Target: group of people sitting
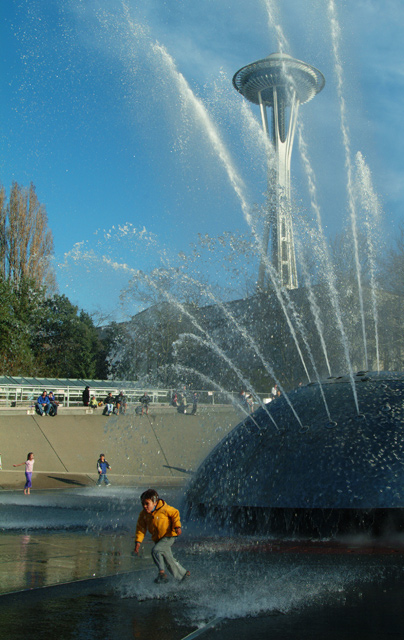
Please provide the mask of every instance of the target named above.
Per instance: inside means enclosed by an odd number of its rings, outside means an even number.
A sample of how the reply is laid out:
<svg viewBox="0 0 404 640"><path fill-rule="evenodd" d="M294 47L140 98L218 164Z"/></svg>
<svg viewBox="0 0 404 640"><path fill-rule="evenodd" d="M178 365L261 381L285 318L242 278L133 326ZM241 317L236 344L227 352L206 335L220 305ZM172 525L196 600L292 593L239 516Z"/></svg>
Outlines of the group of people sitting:
<svg viewBox="0 0 404 640"><path fill-rule="evenodd" d="M119 415L120 414L125 414L127 409L127 399L123 391L120 391L118 395L113 396L112 392L109 392L106 398L101 401L97 401L96 397L90 394L90 388L88 385L83 392L82 396L84 405L94 409L98 407L104 407L102 414L109 416L113 414ZM144 413L148 414L149 406L151 398L146 391L139 399L140 404L136 411L136 413L143 415Z"/></svg>
<svg viewBox="0 0 404 640"><path fill-rule="evenodd" d="M36 401L35 408L37 413L42 416L57 416L59 402L56 400L52 391L48 393L45 389Z"/></svg>
<svg viewBox="0 0 404 640"><path fill-rule="evenodd" d="M125 414L127 409L127 399L122 390L114 397L110 391L104 401L97 401L95 395L90 395L90 387L87 386L82 394L83 405L94 409L104 406L103 415L120 414ZM35 407L38 414L42 416L57 416L59 402L55 398L53 392L44 390L37 400ZM146 391L139 399L140 404L139 409L139 413L144 413L148 414L149 405L151 398Z"/></svg>
<svg viewBox="0 0 404 640"><path fill-rule="evenodd" d="M178 412L187 414L188 402L186 390L186 386L184 389L178 392L176 391L173 392L170 404L174 407L176 407ZM188 393L192 393L192 408L191 415L196 415L199 396L199 392L192 392L188 391Z"/></svg>
<svg viewBox="0 0 404 640"><path fill-rule="evenodd" d="M114 397L110 391L104 401L97 401L95 395L90 396L90 388L88 385L83 392L82 397L84 406L87 406L93 409L104 406L103 415L110 415L114 413L118 415L121 413L125 415L127 406L127 400L122 390Z"/></svg>
<svg viewBox="0 0 404 640"><path fill-rule="evenodd" d="M121 413L125 415L127 407L127 400L122 391L120 391L118 395L112 397L112 392L109 392L107 396L103 402L104 406L103 415L110 415L114 413L118 415Z"/></svg>

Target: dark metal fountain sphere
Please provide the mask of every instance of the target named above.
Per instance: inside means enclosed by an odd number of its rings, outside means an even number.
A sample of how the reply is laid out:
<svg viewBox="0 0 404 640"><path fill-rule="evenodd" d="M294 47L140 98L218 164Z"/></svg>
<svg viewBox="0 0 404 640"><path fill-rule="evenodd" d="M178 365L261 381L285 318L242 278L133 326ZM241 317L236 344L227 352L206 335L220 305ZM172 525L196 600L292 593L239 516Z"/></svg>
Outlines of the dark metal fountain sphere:
<svg viewBox="0 0 404 640"><path fill-rule="evenodd" d="M394 528L402 527L404 508L404 372L359 373L353 377L358 402L356 406L350 377L327 379L322 386L331 421L328 416L318 383L301 387L288 395L300 422L296 419L286 399L282 397L261 408L236 427L211 453L201 465L187 491L187 501L191 508L205 515L209 512L247 529L295 531L313 529L323 533L350 529L381 529L389 519L394 521Z"/></svg>
<svg viewBox="0 0 404 640"><path fill-rule="evenodd" d="M240 69L233 77L233 85L244 97L255 104L259 104L259 93L261 93L262 101L269 106L273 106L273 90L276 86L278 99L283 100L286 104L290 101L292 88L296 93L299 103L302 104L310 100L324 88L325 78L320 71L308 64L283 53L273 53L267 57L250 64Z"/></svg>

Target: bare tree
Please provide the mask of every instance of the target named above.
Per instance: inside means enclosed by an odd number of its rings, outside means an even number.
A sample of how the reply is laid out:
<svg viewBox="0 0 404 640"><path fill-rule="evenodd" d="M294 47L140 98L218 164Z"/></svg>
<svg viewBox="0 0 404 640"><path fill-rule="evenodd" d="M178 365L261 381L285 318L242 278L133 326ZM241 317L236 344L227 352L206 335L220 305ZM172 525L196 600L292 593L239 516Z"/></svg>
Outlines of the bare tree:
<svg viewBox="0 0 404 640"><path fill-rule="evenodd" d="M22 279L28 278L34 281L39 286L43 285L46 280L52 291L56 287L51 262L53 251L53 240L52 233L48 227L48 221L45 207L39 203L34 185L30 184L29 188L21 188L15 181L11 189L9 201L7 204L4 187L0 191L0 273L3 278L18 287Z"/></svg>
<svg viewBox="0 0 404 640"><path fill-rule="evenodd" d="M6 257L7 246L6 233L6 221L7 217L6 202L6 193L5 189L2 185L0 188L0 274L4 276L5 271Z"/></svg>

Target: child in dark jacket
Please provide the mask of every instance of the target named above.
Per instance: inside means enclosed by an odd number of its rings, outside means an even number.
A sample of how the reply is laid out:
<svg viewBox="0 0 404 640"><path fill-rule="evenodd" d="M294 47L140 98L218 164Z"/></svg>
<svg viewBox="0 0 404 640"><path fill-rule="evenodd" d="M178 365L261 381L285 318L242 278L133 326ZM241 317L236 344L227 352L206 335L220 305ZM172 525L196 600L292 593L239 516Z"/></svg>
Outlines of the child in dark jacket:
<svg viewBox="0 0 404 640"><path fill-rule="evenodd" d="M139 515L136 528L135 543L134 553L138 553L141 544L146 534L147 530L151 533L152 539L155 544L151 552L153 560L158 568L160 572L154 582L158 583L168 582L168 578L165 572L165 566L175 579L182 581L190 577L190 572L183 568L173 556L171 548L175 541L177 536L181 535L182 531L179 511L162 500L154 489L149 489L141 495L141 501L143 509Z"/></svg>
<svg viewBox="0 0 404 640"><path fill-rule="evenodd" d="M99 478L97 483L97 487L101 485L104 479L104 483L108 486L111 484L108 479L106 473L107 475L107 469L112 469L109 464L105 459L105 455L102 453L99 458L97 462L97 470L99 474Z"/></svg>

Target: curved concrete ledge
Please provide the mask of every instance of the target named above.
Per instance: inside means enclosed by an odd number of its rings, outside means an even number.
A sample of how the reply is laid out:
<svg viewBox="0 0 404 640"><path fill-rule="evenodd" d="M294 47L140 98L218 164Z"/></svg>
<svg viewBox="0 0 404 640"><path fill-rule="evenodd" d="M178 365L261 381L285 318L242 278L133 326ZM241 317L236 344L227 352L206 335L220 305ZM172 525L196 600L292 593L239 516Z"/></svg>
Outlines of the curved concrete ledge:
<svg viewBox="0 0 404 640"><path fill-rule="evenodd" d="M20 489L24 479L23 468L14 469L12 465L23 462L29 451L34 451L35 457L34 488L67 488L93 485L97 479L96 464L99 455L102 451L113 469L109 475L113 484L129 486L157 483L161 485L180 486L187 483L191 475L210 451L242 418L241 413L229 406L201 406L196 416L180 414L172 407L151 407L149 415L142 416L129 412L125 415L106 417L101 413L85 414L85 407L62 409L56 418L27 415L25 409L14 408L0 413L2 470L0 473L0 488L5 489Z"/></svg>

